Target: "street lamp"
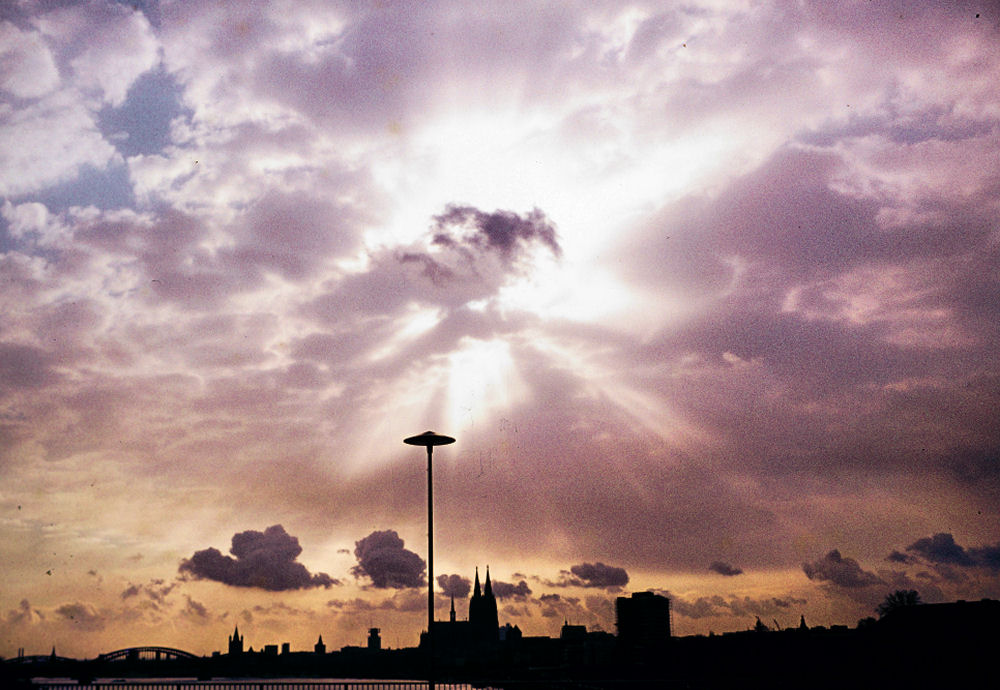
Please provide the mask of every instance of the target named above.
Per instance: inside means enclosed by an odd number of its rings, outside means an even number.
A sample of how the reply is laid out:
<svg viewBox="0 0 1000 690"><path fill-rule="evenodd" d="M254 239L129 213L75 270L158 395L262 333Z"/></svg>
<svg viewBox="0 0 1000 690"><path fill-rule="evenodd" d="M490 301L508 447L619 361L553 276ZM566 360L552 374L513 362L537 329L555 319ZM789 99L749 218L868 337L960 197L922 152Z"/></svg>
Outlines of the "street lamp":
<svg viewBox="0 0 1000 690"><path fill-rule="evenodd" d="M434 655L432 630L434 619L433 545L433 495L432 472L432 452L434 446L445 445L454 443L455 439L451 437L437 434L432 431L427 431L421 434L404 439L405 444L420 446L425 446L427 450L427 483L428 505L428 623L427 635L430 674L429 685L431 690L434 686L433 671Z"/></svg>

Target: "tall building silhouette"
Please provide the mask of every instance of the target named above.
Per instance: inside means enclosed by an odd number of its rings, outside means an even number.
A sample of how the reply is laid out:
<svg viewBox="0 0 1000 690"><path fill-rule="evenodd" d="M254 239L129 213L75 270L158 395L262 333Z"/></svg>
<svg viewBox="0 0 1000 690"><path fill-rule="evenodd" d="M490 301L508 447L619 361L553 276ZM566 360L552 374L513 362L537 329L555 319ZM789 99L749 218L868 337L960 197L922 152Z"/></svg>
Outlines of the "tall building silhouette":
<svg viewBox="0 0 1000 690"><path fill-rule="evenodd" d="M616 624L618 632L618 643L622 650L639 658L649 658L664 649L671 636L670 623L670 602L668 598L648 591L632 593L631 598L621 597L616 598Z"/></svg>

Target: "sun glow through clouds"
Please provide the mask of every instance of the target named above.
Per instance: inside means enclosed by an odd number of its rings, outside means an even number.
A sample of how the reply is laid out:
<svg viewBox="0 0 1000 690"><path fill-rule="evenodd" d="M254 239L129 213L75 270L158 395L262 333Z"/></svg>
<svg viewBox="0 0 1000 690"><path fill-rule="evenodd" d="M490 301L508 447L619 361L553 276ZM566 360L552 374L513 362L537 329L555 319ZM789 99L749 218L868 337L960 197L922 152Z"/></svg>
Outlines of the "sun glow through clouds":
<svg viewBox="0 0 1000 690"><path fill-rule="evenodd" d="M466 431L475 425L494 418L494 413L503 410L521 399L525 392L525 387L515 367L508 343L502 340L485 341L468 337L462 339L457 350L448 356L448 389L447 416L452 429Z"/></svg>

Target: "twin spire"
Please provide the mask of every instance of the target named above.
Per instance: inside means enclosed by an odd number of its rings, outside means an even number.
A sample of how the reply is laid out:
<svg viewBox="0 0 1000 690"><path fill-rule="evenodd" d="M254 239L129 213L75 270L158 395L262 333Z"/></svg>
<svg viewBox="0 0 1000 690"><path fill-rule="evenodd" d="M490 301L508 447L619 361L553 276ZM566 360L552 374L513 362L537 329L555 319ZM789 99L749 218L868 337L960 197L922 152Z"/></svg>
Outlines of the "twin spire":
<svg viewBox="0 0 1000 690"><path fill-rule="evenodd" d="M489 566L487 566L486 571L485 587L481 590L478 571L478 567L476 567L473 597L477 598L481 596L485 596L489 597L492 596L492 589L489 571Z"/></svg>
<svg viewBox="0 0 1000 690"><path fill-rule="evenodd" d="M496 641L499 627L497 605L496 599L493 590L488 566L487 565L485 586L481 586L477 567L476 569L473 594L469 603L469 621L475 636L484 640Z"/></svg>

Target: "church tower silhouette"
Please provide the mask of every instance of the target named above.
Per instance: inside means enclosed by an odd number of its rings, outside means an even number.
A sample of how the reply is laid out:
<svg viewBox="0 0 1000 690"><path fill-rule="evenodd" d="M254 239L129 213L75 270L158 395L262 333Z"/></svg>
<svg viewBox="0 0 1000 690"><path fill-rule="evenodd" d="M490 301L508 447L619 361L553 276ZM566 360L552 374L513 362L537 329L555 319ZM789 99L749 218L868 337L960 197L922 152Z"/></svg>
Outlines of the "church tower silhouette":
<svg viewBox="0 0 1000 690"><path fill-rule="evenodd" d="M485 641L497 641L499 634L499 627L497 603L492 588L488 565L487 567L485 585L481 587L477 567L476 570L473 594L469 604L469 623L476 638Z"/></svg>
<svg viewBox="0 0 1000 690"><path fill-rule="evenodd" d="M228 640L228 653L231 655L239 655L243 653L244 649L244 638L238 634L238 626L235 626L233 635Z"/></svg>

